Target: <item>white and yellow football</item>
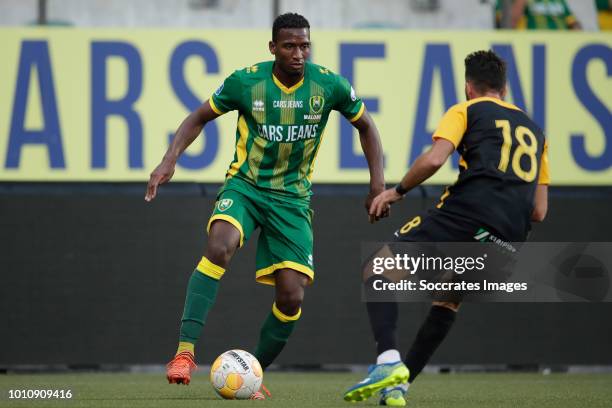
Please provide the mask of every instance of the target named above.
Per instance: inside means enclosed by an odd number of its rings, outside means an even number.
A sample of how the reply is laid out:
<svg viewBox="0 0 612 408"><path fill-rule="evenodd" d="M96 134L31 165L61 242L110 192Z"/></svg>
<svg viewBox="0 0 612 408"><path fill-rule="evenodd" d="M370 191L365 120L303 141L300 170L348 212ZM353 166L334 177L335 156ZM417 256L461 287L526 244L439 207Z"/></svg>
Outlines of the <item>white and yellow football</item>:
<svg viewBox="0 0 612 408"><path fill-rule="evenodd" d="M256 392L260 389L263 378L263 372L259 362L253 355L243 350L236 349L223 352L213 363L211 367L210 377L211 383L216 392L224 399L249 399Z"/></svg>

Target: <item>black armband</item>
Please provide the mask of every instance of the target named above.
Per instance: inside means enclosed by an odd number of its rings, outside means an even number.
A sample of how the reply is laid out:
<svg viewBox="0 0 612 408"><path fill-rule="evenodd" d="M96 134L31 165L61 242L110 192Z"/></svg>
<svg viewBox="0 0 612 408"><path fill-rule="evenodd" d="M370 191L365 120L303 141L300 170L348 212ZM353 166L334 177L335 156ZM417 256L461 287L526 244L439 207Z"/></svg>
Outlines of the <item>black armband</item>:
<svg viewBox="0 0 612 408"><path fill-rule="evenodd" d="M402 187L401 182L396 185L395 190L399 195L404 196L409 190Z"/></svg>

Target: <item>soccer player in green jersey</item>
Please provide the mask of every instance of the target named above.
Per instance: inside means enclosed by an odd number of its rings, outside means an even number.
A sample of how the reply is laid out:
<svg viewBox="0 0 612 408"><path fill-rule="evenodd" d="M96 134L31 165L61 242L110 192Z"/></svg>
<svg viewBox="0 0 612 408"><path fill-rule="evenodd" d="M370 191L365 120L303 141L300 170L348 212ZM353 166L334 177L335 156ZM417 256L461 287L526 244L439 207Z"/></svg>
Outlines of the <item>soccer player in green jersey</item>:
<svg viewBox="0 0 612 408"><path fill-rule="evenodd" d="M510 28L522 29L526 28L530 30L537 29L562 30L580 30L581 26L568 5L566 0L514 0L509 8L510 16ZM496 11L496 18L497 26L501 28L503 4L503 0L497 0Z"/></svg>
<svg viewBox="0 0 612 408"><path fill-rule="evenodd" d="M346 79L308 61L311 46L308 20L297 14L289 13L280 16L274 21L269 49L274 56L274 61L259 63L237 71L230 75L210 98L183 121L162 161L151 174L145 198L148 202L155 198L158 186L171 180L178 156L197 138L206 123L231 110L238 110L235 153L208 224L209 239L204 254L189 281L176 356L168 365L167 377L170 383L189 383L194 364L194 345L199 338L209 310L214 303L219 282L237 248L243 245L256 228L261 228L256 257L256 282L275 286L275 302L262 327L258 344L254 353L264 369L280 354L300 316L305 287L314 280L312 223L309 205L311 190L311 177L325 126L331 110L337 110L357 128L370 172L370 193L365 201L367 210L373 197L384 190L382 149L378 132L364 105Z"/></svg>

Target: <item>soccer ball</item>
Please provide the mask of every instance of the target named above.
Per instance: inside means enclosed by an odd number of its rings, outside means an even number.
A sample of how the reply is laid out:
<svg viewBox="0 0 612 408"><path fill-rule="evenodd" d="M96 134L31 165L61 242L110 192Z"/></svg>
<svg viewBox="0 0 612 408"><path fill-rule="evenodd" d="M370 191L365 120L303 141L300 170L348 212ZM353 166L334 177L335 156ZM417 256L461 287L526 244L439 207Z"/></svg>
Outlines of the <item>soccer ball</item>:
<svg viewBox="0 0 612 408"><path fill-rule="evenodd" d="M263 378L263 372L259 362L253 355L243 350L236 349L223 352L214 362L211 367L210 377L211 383L216 392L224 399L249 399L256 392L260 389Z"/></svg>

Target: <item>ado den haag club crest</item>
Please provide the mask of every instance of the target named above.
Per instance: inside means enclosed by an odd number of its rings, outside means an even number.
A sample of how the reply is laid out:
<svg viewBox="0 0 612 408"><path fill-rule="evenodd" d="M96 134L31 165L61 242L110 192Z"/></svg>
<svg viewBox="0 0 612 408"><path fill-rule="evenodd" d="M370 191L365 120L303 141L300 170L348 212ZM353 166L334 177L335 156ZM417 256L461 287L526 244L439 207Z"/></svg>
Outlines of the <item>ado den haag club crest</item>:
<svg viewBox="0 0 612 408"><path fill-rule="evenodd" d="M231 207L233 203L233 200L228 198L224 198L226 199L222 199L218 202L217 207L219 211L223 212Z"/></svg>
<svg viewBox="0 0 612 408"><path fill-rule="evenodd" d="M322 110L325 102L324 97L319 95L315 95L310 97L309 104L311 111L315 114L319 114Z"/></svg>

